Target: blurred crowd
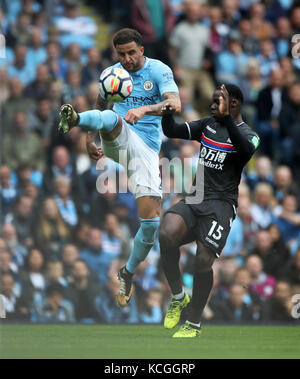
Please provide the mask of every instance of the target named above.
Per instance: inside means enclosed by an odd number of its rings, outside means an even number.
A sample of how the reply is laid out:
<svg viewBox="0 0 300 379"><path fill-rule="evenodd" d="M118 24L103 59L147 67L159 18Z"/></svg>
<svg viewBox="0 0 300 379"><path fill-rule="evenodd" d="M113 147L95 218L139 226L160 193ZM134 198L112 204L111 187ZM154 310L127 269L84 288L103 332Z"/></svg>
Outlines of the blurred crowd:
<svg viewBox="0 0 300 379"><path fill-rule="evenodd" d="M96 187L98 177L104 169L88 158L85 146L85 134L75 127L65 136L57 131L59 106L64 103L72 103L78 113L93 108L98 94L98 79L102 70L118 60L112 47L99 48L99 25L91 15L97 15L110 29L111 34L125 25L135 28L142 34L147 56L161 60L171 66L180 89L183 111L178 120L191 121L207 115L214 87L222 83L235 83L242 88L245 98L243 117L260 135L261 144L258 152L245 169L240 187L238 214L222 255L214 264L215 284L203 318L210 321L243 322L298 322L292 317L293 295L300 294L300 220L299 195L300 185L300 48L292 37L300 33L300 2L289 0L131 0L90 1L60 0L2 0L0 10L1 33L5 38L5 50L0 46L0 84L1 136L0 192L1 202L0 227L0 293L4 299L8 321L39 323L66 322L96 323L161 323L171 295L161 268L158 241L135 275L135 291L129 306L119 309L114 302L119 283L116 274L128 259L139 223L134 195L118 190L128 182L125 173L119 168L119 179L107 186L107 193L99 194ZM161 158L190 158L192 170L196 169L200 143L166 139L163 135ZM163 212L183 196L174 189L186 180L179 164L164 183ZM195 244L182 246L181 265L185 290L190 294L192 287ZM116 168L114 161L106 160L105 169Z"/></svg>

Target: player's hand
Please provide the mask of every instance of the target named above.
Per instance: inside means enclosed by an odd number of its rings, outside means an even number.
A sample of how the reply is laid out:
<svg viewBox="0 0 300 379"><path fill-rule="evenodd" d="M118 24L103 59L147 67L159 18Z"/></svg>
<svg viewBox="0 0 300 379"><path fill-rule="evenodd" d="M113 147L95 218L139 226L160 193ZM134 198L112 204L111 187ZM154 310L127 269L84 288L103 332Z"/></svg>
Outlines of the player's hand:
<svg viewBox="0 0 300 379"><path fill-rule="evenodd" d="M162 116L165 115L171 114L175 114L176 112L176 108L172 103L168 102L167 102L162 106L161 111Z"/></svg>
<svg viewBox="0 0 300 379"><path fill-rule="evenodd" d="M222 96L219 97L219 112L222 118L230 114L229 111L229 102L230 104L229 94L224 84L222 85L221 86L221 90Z"/></svg>
<svg viewBox="0 0 300 379"><path fill-rule="evenodd" d="M132 125L137 123L140 119L144 117L145 113L145 111L141 108L138 108L134 109L130 109L127 113L124 118L125 121Z"/></svg>
<svg viewBox="0 0 300 379"><path fill-rule="evenodd" d="M101 148L97 146L94 142L90 142L92 143L87 143L86 146L89 157L94 160L97 161L104 156L104 154Z"/></svg>

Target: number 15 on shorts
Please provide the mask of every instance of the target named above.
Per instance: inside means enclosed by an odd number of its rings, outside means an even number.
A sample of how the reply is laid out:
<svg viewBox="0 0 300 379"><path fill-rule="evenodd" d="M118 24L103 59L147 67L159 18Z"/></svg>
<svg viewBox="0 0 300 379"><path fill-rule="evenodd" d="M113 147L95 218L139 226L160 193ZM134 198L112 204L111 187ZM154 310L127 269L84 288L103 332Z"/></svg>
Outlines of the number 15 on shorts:
<svg viewBox="0 0 300 379"><path fill-rule="evenodd" d="M216 222L218 221L212 221L212 225L208 233L208 236L214 238L216 240L220 240L222 237L222 231L225 229L221 225Z"/></svg>

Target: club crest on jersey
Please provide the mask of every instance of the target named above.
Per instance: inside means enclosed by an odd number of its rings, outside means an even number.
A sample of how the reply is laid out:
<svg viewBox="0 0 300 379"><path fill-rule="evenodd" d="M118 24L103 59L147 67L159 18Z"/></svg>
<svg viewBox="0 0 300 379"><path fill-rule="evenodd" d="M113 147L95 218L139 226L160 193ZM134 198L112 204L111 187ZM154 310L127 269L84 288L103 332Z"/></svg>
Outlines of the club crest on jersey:
<svg viewBox="0 0 300 379"><path fill-rule="evenodd" d="M152 90L154 86L152 82L150 80L147 80L147 82L146 80L144 84L144 88L147 92L148 91Z"/></svg>

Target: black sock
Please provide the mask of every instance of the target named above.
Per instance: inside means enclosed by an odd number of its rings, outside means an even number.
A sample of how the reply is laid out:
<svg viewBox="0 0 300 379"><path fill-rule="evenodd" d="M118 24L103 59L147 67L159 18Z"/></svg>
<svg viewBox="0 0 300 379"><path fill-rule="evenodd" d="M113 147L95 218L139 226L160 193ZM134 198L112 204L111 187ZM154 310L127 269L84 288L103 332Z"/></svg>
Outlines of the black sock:
<svg viewBox="0 0 300 379"><path fill-rule="evenodd" d="M206 304L213 285L213 269L207 272L198 272L194 274L193 287L193 291L190 312L188 320L189 321L196 324L200 322L202 314Z"/></svg>
<svg viewBox="0 0 300 379"><path fill-rule="evenodd" d="M161 260L164 272L173 295L180 294L182 290L181 274L179 266L180 253L179 248L175 248L165 247L161 244Z"/></svg>

